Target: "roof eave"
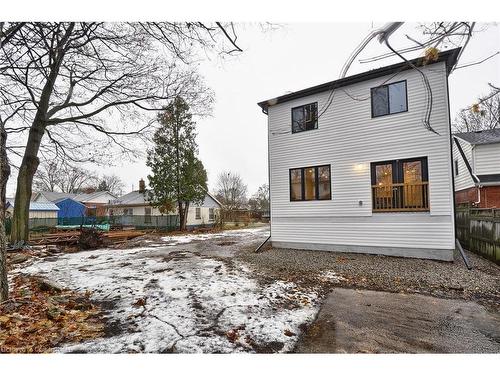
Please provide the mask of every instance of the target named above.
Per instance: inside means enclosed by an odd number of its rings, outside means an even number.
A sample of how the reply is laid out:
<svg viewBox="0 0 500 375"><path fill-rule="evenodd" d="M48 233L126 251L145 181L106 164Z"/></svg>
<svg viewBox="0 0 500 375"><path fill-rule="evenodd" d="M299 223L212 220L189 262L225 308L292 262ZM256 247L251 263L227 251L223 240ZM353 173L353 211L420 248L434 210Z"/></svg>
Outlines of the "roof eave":
<svg viewBox="0 0 500 375"><path fill-rule="evenodd" d="M280 96L257 103L265 114L270 106L326 91L331 90L334 84L335 88L342 87L390 74L395 71L401 69L401 71L412 69L412 67L405 62L402 62L371 70L347 77L325 83ZM461 48L457 48L441 52L438 59L428 65L442 62L446 62L446 67L447 75L449 75L457 61ZM419 66L423 66L423 58L421 57L410 60L412 64Z"/></svg>

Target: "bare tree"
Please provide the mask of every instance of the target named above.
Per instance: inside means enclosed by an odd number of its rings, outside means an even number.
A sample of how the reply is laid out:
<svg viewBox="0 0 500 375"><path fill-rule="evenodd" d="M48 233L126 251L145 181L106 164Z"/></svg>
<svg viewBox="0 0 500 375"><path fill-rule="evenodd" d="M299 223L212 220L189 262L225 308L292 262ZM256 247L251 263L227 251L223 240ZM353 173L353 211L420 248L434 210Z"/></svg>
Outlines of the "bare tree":
<svg viewBox="0 0 500 375"><path fill-rule="evenodd" d="M6 237L5 228L6 188L8 178L10 174L10 169L7 157L6 148L6 143L7 135L4 129L4 124L0 116L0 206L0 280L0 302L5 301L8 297L8 282L7 275L6 252L7 239Z"/></svg>
<svg viewBox="0 0 500 375"><path fill-rule="evenodd" d="M480 64L500 54L499 50L491 55L482 57L479 61L460 65L460 58L473 36L484 30L477 27L476 22L460 22L436 22L420 24L416 29L416 35L405 35L410 45L403 47L392 46L392 37L404 23L402 22L392 22L370 32L353 51L343 66L340 77L345 77L352 64L355 60L372 40L376 39L387 48L387 52L367 58L359 59L360 63L370 63L392 57L397 57L410 68L415 70L420 76L425 87L426 97L426 104L422 119L422 123L427 130L436 133L431 123L431 116L433 108L433 93L426 73L421 67L438 59L440 51L452 47L461 47L454 66L450 67L451 71ZM332 86L327 102L318 110L318 117L322 116L331 105L335 95L336 87ZM420 52L422 58L415 63L407 59L405 55L411 52ZM357 97L348 93L345 89L341 89L352 99L360 101L368 100L370 97ZM500 91L500 89L491 85L496 91Z"/></svg>
<svg viewBox="0 0 500 375"><path fill-rule="evenodd" d="M47 161L42 163L35 174L33 182L33 187L39 191L57 191L67 193L76 193L86 188L92 188L96 190L99 180L96 174L86 169L61 161Z"/></svg>
<svg viewBox="0 0 500 375"><path fill-rule="evenodd" d="M178 23L100 23L51 22L47 23L6 23L1 25L2 30L10 30L8 37L2 39L0 58L0 99L4 103L0 109L0 116L7 118L15 117L14 126L5 129L8 134L25 134L27 138L23 152L9 148L22 159L19 166L11 238L13 242L26 241L28 237L28 211L33 179L39 163L39 153L45 152L48 159L62 157L73 162L82 161L103 162L104 158L110 156L110 147L114 145L122 152L134 154L134 150L120 136L139 137L147 132L151 124L144 121L144 112L160 110L171 98L179 95L185 98L193 108L211 108L212 92L206 88L191 64L200 49L211 50L227 54L241 51L236 42L236 34L232 23L203 24L198 22Z"/></svg>
<svg viewBox="0 0 500 375"><path fill-rule="evenodd" d="M500 128L500 90L492 85L491 87L491 92L487 95L481 98L479 98L477 103L461 110L458 114L453 125L456 132L468 132Z"/></svg>
<svg viewBox="0 0 500 375"><path fill-rule="evenodd" d="M117 176L113 174L103 175L98 179L97 191L107 191L116 196L121 196L123 193L124 184L122 180Z"/></svg>
<svg viewBox="0 0 500 375"><path fill-rule="evenodd" d="M58 161L50 161L41 164L34 175L33 186L36 190L41 191L48 191L52 192L57 191L61 180L65 176L61 173L62 169Z"/></svg>
<svg viewBox="0 0 500 375"><path fill-rule="evenodd" d="M269 190L269 186L266 182L266 184L261 185L248 201L249 208L254 211L269 211L270 207Z"/></svg>
<svg viewBox="0 0 500 375"><path fill-rule="evenodd" d="M217 198L222 204L224 208L230 211L240 209L244 207L247 201L247 185L244 184L242 179L238 173L227 171L220 173L218 177L215 194Z"/></svg>
<svg viewBox="0 0 500 375"><path fill-rule="evenodd" d="M6 143L7 141L7 133L5 129L5 126L8 120L12 118L17 112L15 109L7 115L0 113L0 302L6 301L9 291L7 274L6 253L6 248L7 242L5 230L6 189L7 182L10 175L10 167L7 155ZM19 31L23 27L24 23L20 23L10 26L6 26L4 22L0 22L0 48L6 46L9 42Z"/></svg>

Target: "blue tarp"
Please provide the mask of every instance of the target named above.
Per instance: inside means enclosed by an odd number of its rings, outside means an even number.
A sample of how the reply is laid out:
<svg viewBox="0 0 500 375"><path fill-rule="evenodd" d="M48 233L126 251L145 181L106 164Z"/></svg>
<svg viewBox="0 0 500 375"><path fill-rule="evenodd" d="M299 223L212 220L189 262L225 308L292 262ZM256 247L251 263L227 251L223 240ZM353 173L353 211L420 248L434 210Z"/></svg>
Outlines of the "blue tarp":
<svg viewBox="0 0 500 375"><path fill-rule="evenodd" d="M54 202L59 209L58 214L58 219L85 217L85 205L81 203L70 198L64 198Z"/></svg>

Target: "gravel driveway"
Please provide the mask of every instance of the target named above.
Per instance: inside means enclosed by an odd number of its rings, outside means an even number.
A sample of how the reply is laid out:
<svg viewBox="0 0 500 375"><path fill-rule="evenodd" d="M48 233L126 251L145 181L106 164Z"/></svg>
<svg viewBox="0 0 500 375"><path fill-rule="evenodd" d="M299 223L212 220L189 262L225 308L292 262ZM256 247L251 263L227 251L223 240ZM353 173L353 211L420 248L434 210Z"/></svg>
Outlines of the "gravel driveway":
<svg viewBox="0 0 500 375"><path fill-rule="evenodd" d="M339 286L383 291L426 294L438 297L453 298L475 301L500 309L500 266L469 252L466 253L473 265L472 271L467 269L457 252L454 262L447 262L419 259L393 257L377 255L337 253L333 252L284 249L268 249L258 254L248 252L241 254L240 258L253 265L269 277L284 278L299 283L313 282L316 274L327 271L332 272L340 277Z"/></svg>

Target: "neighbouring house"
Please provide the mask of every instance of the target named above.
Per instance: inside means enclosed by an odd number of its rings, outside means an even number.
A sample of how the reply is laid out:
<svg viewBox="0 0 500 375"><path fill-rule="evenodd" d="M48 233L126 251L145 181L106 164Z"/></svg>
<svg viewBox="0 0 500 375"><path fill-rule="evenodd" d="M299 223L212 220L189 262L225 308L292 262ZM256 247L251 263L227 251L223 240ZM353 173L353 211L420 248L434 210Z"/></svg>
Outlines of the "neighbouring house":
<svg viewBox="0 0 500 375"><path fill-rule="evenodd" d="M455 198L457 204L464 204L481 208L500 208L500 129L493 129L489 130L453 134L453 164L455 187Z"/></svg>
<svg viewBox="0 0 500 375"><path fill-rule="evenodd" d="M177 212L165 213L160 212L159 208L152 206L147 198L148 192L145 186L145 182L142 178L139 182L139 189L131 192L111 202L107 207L110 216L122 216L121 223L132 225L141 222L151 223L152 217L158 217L177 214ZM217 199L207 192L204 201L200 204L191 203L188 212L186 224L187 228L192 228L200 226L211 226L215 224L220 211L221 205Z"/></svg>
<svg viewBox="0 0 500 375"><path fill-rule="evenodd" d="M51 202L35 202L31 201L29 207L29 219L57 219L59 210L58 206ZM6 201L6 213L7 217L12 217L13 212L14 208L14 198L8 198Z"/></svg>
<svg viewBox="0 0 500 375"><path fill-rule="evenodd" d="M32 201L42 202L45 201L54 202L63 199L70 198L85 205L85 216L107 216L107 208L106 208L110 201L115 200L117 197L107 191L101 191L90 193L66 193L42 191L33 194Z"/></svg>
<svg viewBox="0 0 500 375"><path fill-rule="evenodd" d="M457 59L459 49L440 52L438 59L424 64L422 59L411 59L418 71L405 62L383 67L291 93L258 103L262 110L268 117L268 141L271 214L271 241L274 247L378 254L435 259L452 261L455 244L455 237L451 150L451 128L449 110L448 76ZM432 92L432 106L430 124L435 132L429 130L423 122L430 104L426 86L420 72L426 76Z"/></svg>

